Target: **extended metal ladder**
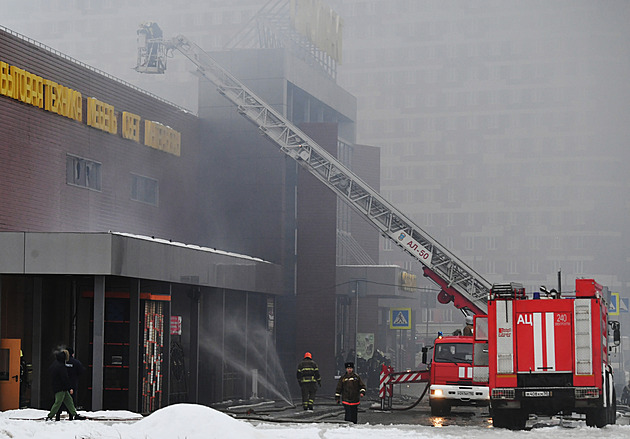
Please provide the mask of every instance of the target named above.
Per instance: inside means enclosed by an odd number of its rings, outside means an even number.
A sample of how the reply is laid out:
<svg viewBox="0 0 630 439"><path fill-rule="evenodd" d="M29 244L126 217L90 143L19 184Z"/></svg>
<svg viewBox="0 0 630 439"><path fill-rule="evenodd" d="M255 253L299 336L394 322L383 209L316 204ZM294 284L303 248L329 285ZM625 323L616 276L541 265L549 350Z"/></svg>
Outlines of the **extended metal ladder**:
<svg viewBox="0 0 630 439"><path fill-rule="evenodd" d="M169 41L161 41L166 50L178 50L195 64L201 74L216 86L218 91L236 106L238 112L250 121L283 152L326 185L345 201L398 246L424 265L425 274L438 283L451 301L456 295L455 306L469 309L478 314L487 314L487 302L491 284L426 233L343 164L256 95L215 61L211 56L182 34ZM153 44L160 41L152 40Z"/></svg>

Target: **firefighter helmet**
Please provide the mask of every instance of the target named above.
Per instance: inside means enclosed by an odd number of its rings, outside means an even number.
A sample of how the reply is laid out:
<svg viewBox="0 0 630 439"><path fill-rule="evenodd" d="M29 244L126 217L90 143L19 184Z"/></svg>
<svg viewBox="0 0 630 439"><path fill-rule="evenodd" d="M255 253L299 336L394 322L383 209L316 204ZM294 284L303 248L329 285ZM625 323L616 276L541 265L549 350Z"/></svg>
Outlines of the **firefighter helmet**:
<svg viewBox="0 0 630 439"><path fill-rule="evenodd" d="M304 358L311 358L312 360L312 356L310 352L307 352L304 354Z"/></svg>

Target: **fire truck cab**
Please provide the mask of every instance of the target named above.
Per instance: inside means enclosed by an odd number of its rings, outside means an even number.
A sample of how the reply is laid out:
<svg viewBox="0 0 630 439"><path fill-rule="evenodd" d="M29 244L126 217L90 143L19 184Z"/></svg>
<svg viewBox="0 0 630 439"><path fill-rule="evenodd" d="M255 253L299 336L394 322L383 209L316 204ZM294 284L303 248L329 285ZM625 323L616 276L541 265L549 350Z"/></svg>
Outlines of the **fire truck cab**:
<svg viewBox="0 0 630 439"><path fill-rule="evenodd" d="M575 293L565 296L553 290L534 294L532 298L526 296L524 288L518 283L493 285L488 304L488 331L490 408L494 426L515 429L523 429L530 414L551 416L560 413L570 414L575 413L585 414L587 425L600 427L615 423L616 407L612 370L608 362L608 334L607 305L601 293L603 288L592 279L577 279Z"/></svg>
<svg viewBox="0 0 630 439"><path fill-rule="evenodd" d="M430 365L430 387L429 400L432 416L443 416L449 414L452 406L483 406L489 404L489 394L487 382L477 382L473 375L473 336L439 336L435 341L433 348L433 353ZM427 363L427 351L423 350L423 362Z"/></svg>

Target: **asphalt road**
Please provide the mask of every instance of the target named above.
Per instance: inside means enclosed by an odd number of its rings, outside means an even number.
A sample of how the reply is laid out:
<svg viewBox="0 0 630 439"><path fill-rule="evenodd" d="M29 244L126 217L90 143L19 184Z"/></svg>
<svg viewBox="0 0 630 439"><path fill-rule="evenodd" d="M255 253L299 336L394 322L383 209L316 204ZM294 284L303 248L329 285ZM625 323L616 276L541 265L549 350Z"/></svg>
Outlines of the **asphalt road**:
<svg viewBox="0 0 630 439"><path fill-rule="evenodd" d="M491 422L487 407L453 407L451 415L444 417L431 417L427 396L415 406L417 396L413 398L409 397L394 398L391 409L381 410L380 400L376 398L364 398L360 406L358 418L358 424L378 425L407 424L431 426L446 426L450 425L469 426L488 426ZM343 406L334 403L334 399L316 398L314 411L304 411L300 405L300 401L294 401L295 407L289 407L285 405L272 406L232 408L227 411L236 417L242 419L276 422L314 422L345 423Z"/></svg>
<svg viewBox="0 0 630 439"><path fill-rule="evenodd" d="M418 395L394 397L392 409L382 410L379 398L364 398L360 406L358 417L358 424L381 425L417 425L438 427L451 426L478 427L489 428L492 424L488 407L453 407L450 416L438 417L431 416L428 399L423 399L416 405ZM284 423L312 423L316 422L346 424L343 407L335 403L332 398L317 398L315 402L314 411L303 411L300 401L294 401L295 406L289 406L285 403L277 404L267 404L255 407L245 405L241 407L232 407L224 411L237 418L245 420ZM561 425L567 427L572 427L586 423L579 417L541 417L531 416L526 429ZM624 425L630 425L630 407L617 405L617 424Z"/></svg>
<svg viewBox="0 0 630 439"><path fill-rule="evenodd" d="M453 407L450 416L438 417L431 416L428 400L422 401L415 407L409 409L405 409L412 405L414 401L407 405L401 404L394 404L391 410L372 409L365 406L363 411L359 413L359 423L382 424L382 425L397 424L416 424L428 426L446 426L450 425L467 426L486 426L491 425L491 418L487 407Z"/></svg>

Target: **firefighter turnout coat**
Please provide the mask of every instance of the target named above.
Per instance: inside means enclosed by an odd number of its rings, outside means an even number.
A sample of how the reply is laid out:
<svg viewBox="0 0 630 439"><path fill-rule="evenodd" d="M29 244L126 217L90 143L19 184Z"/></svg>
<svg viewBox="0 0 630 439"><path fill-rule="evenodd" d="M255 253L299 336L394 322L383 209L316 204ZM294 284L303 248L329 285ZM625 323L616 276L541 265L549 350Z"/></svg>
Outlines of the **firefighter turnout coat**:
<svg viewBox="0 0 630 439"><path fill-rule="evenodd" d="M321 385L321 379L318 367L316 363L310 358L305 358L298 364L297 375L297 379L300 385L311 383L316 383Z"/></svg>
<svg viewBox="0 0 630 439"><path fill-rule="evenodd" d="M340 398L342 403L348 405L356 405L360 404L360 397L366 393L366 387L359 375L354 372L350 374L346 373L339 380L337 385L335 397L338 401Z"/></svg>

